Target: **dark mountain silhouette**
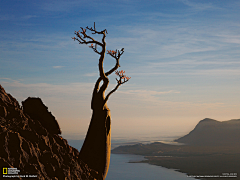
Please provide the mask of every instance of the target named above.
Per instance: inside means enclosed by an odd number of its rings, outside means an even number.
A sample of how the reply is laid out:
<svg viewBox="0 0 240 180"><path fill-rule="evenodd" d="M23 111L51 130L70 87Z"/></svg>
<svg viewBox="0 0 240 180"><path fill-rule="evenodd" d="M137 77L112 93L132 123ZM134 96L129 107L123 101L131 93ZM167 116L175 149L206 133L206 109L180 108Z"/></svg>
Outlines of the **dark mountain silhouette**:
<svg viewBox="0 0 240 180"><path fill-rule="evenodd" d="M5 91L0 84L0 160L1 176L3 176L3 168L16 168L20 170L19 175L37 175L36 179L45 180L60 179L58 180L66 179L70 180L79 179L97 179L98 173L95 171L90 169L79 157L79 151L73 147L69 146L67 140L58 135L61 131L55 118L47 109L40 98L29 98L23 102L23 108L21 108L17 100L5 92ZM16 178L20 180L25 178Z"/></svg>
<svg viewBox="0 0 240 180"><path fill-rule="evenodd" d="M240 145L240 119L225 121L222 122L207 118L206 118L202 120L201 120L192 131L188 134L174 141L181 143L184 143L190 145L235 145Z"/></svg>

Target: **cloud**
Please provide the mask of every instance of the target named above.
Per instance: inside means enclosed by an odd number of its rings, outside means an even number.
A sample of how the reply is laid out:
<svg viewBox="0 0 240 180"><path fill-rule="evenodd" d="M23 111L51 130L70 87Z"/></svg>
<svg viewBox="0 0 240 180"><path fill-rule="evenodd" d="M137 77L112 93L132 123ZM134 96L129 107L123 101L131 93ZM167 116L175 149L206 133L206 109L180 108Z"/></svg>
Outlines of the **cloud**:
<svg viewBox="0 0 240 180"><path fill-rule="evenodd" d="M87 117L89 113L86 114L84 111L90 112L90 106L92 91L94 84L90 83L74 83L58 85L43 83L29 84L25 84L20 81L14 80L7 78L2 78L1 84L5 89L9 93L10 93L20 101L20 102L28 97L38 97L42 98L45 103L58 114L58 117L64 116L65 117L64 113L69 114L68 111L71 112L70 108L82 108L76 111L81 112L83 117ZM110 99L110 104L116 108L130 107L130 109L137 107L142 108L143 105L146 109L153 108L167 108L171 107L185 109L183 108L196 107L200 107L222 107L224 104L220 102L213 103L211 102L203 102L177 101L166 101L161 98L166 95L170 97L170 96L174 94L179 95L182 93L176 90L158 91L152 90L145 90L135 89L138 87L130 86L131 90L125 90L121 88ZM63 107L65 112L61 111ZM111 85L110 89L115 85Z"/></svg>
<svg viewBox="0 0 240 180"><path fill-rule="evenodd" d="M32 15L27 15L21 16L17 16L10 14L12 15L6 14L4 15L0 15L0 21L22 21L29 20L29 19L38 17L40 16Z"/></svg>
<svg viewBox="0 0 240 180"><path fill-rule="evenodd" d="M77 0L64 1L62 0L54 0L52 1L47 1L41 4L41 9L46 10L44 11L59 12L69 12L71 9L82 6L82 8L84 7L86 2L84 2Z"/></svg>
<svg viewBox="0 0 240 180"><path fill-rule="evenodd" d="M67 35L63 33L48 33L50 34L36 33L34 32L26 34L24 33L18 35L20 36L14 36L8 35L12 33L10 32L3 32L0 36L1 42L0 47L0 53L4 54L9 53L9 57L10 56L15 53L19 53L25 52L25 55L28 55L35 54L31 56L37 57L44 56L48 54L50 54L56 57L58 56L62 57L62 54L67 54L64 52L76 52L77 49L80 52L85 47L80 46L72 41L70 35ZM75 55L80 54L78 53L73 53L75 54L71 54L71 57ZM35 55L38 53L40 54L37 56ZM84 54L87 54L86 50ZM69 54L65 56L69 57ZM46 53L41 53L44 51ZM58 51L58 53L55 52Z"/></svg>
<svg viewBox="0 0 240 180"><path fill-rule="evenodd" d="M88 73L84 74L84 76L91 77L98 76L98 73Z"/></svg>
<svg viewBox="0 0 240 180"><path fill-rule="evenodd" d="M129 102L134 102L134 106L138 106L141 107L141 104L145 104L146 108L150 108L153 106L157 107L156 106L156 104L161 105L164 101L161 99L162 97L167 95L168 96L172 94L178 94L181 92L179 91L173 90L163 91L145 90L139 90L133 87L131 87L135 90L132 90L118 91L119 95L116 96L121 96L121 99L129 99ZM169 101L168 103L170 103ZM132 104L131 105L132 107Z"/></svg>
<svg viewBox="0 0 240 180"><path fill-rule="evenodd" d="M215 36L220 39L223 40L221 41L229 44L233 44L240 45L240 36L236 34L234 34L231 32L222 32L224 33L219 34L221 33L216 34Z"/></svg>
<svg viewBox="0 0 240 180"><path fill-rule="evenodd" d="M186 0L180 0L182 3L193 9L193 11L204 11L214 9L220 9L218 8L211 3L201 3L198 1L190 0L192 1Z"/></svg>
<svg viewBox="0 0 240 180"><path fill-rule="evenodd" d="M32 15L24 15L26 16L21 16L20 19L25 20L29 20L29 19L38 17L40 16Z"/></svg>
<svg viewBox="0 0 240 180"><path fill-rule="evenodd" d="M10 15L6 14L4 15L0 15L0 21L8 21L16 19L15 18L15 16L14 15Z"/></svg>
<svg viewBox="0 0 240 180"><path fill-rule="evenodd" d="M197 27L191 26L183 28L180 24L178 25L173 25L159 26L155 25L150 27L133 26L135 27L129 26L119 27L123 31L127 31L127 37L111 38L108 41L110 46L119 48L124 47L127 53L134 54L139 61L138 55L141 59L154 59L175 57L186 54L193 53L213 51L220 50L223 46L221 43L213 41L208 37L213 34L208 34L210 28L206 28L197 29Z"/></svg>
<svg viewBox="0 0 240 180"><path fill-rule="evenodd" d="M53 66L54 69L60 69L66 66Z"/></svg>
<svg viewBox="0 0 240 180"><path fill-rule="evenodd" d="M74 100L79 101L80 99L84 101L84 102L87 101L86 97L90 98L91 93L93 86L93 84L89 83L72 83L59 85L44 83L26 84L21 81L23 80L13 80L9 78L0 78L2 79L1 84L8 89L9 89L10 93L11 93L19 99L22 100L28 97L28 96L37 97L41 97L55 101L64 100L64 99L68 101L70 100ZM76 96L80 96L77 99Z"/></svg>
<svg viewBox="0 0 240 180"><path fill-rule="evenodd" d="M193 56L192 59L174 60L169 61L151 62L144 68L149 70L152 69L152 73L161 70L162 73L176 74L180 73L183 74L187 74L191 73L197 74L200 72L202 73L203 71L210 72L215 72L212 74L220 73L219 75L223 73L224 72L226 72L230 73L229 75L233 74L230 72L235 72L240 66L240 62L236 61L236 59L233 59L229 60L229 57L224 57L223 55L222 59L217 55L207 55L203 56L201 56L194 58ZM227 74L224 73L226 76Z"/></svg>
<svg viewBox="0 0 240 180"><path fill-rule="evenodd" d="M145 89L140 89L133 85L129 84L128 90L122 87L110 98L108 105L111 110L111 115L112 113L114 127L117 126L124 129L120 124L134 124L141 119L141 121L145 127L149 125L149 123L155 126L159 125L163 122L175 123L179 121L179 119L186 119L199 118L200 115L203 118L213 114L220 116L232 112L239 107L236 103L231 106L220 99L216 100L209 99L207 100L191 100L191 98L187 98L181 101L179 97L186 93L175 90L169 90L159 91L152 88L151 90ZM28 84L8 78L1 78L0 84L4 87L7 93L11 93L20 102L24 100L28 97L40 97L49 108L49 109L57 119L64 133L68 132L85 134L92 114L90 103L91 103L91 99L92 91L94 84L90 83L49 84L45 83ZM171 120L175 116L175 121Z"/></svg>
<svg viewBox="0 0 240 180"><path fill-rule="evenodd" d="M139 96L145 96L143 95L148 94L150 96L160 95L176 93L180 93L179 91L173 90L165 91L161 91L145 90L127 90L129 91L125 91L121 93L128 94L137 94Z"/></svg>
<svg viewBox="0 0 240 180"><path fill-rule="evenodd" d="M119 26L117 31L126 32L118 37L113 37L109 38L108 43L109 46L118 48L125 47L125 52L121 59L120 63L130 64L125 68L129 68L128 71L131 75L136 75L139 76L144 75L179 74L187 74L212 75L223 75L230 76L238 74L235 68L239 67L239 49L240 37L238 34L237 28L240 24L233 24L229 30L228 22L224 22L221 24L212 24L210 27L207 22L203 24L191 23L193 24L183 24L181 22L177 23L166 24L165 26L158 25L146 26L144 27L140 24L136 26ZM227 74L228 71L231 74Z"/></svg>
<svg viewBox="0 0 240 180"><path fill-rule="evenodd" d="M148 117L153 116L159 117L168 115L169 117L182 115L181 116L185 117L194 114L196 115L200 113L203 117L206 113L213 111L218 111L221 109L230 105L225 103L222 99L218 99L218 102L211 99L205 100L198 100L202 98L200 97L195 100L191 99L191 97L186 97L186 94L189 94L188 90L182 93L182 92L175 90L162 91L148 90L136 90L136 86L133 90L121 90L116 93L109 103L111 107L112 111L118 115L118 112L123 112L127 114L132 114L133 117L144 116ZM180 98L185 97L187 98Z"/></svg>

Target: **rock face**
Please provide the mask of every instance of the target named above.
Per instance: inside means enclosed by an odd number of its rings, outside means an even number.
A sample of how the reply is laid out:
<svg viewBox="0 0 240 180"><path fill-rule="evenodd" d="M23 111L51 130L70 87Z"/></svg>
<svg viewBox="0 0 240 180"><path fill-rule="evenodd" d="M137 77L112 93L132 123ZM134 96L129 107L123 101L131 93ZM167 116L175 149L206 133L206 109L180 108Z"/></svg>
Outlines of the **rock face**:
<svg viewBox="0 0 240 180"><path fill-rule="evenodd" d="M58 123L53 115L49 112L47 107L45 106L40 98L29 98L22 102L23 110L24 113L29 115L33 120L38 120L44 128L46 128L47 131L52 134L61 134L61 131L59 126Z"/></svg>
<svg viewBox="0 0 240 180"><path fill-rule="evenodd" d="M57 122L52 114L48 111L46 106L42 102L40 98L29 98L23 102L23 111L15 98L5 92L5 91L0 84L0 167L2 172L3 167L8 168L16 168L20 170L19 175L38 175L35 179L46 180L58 179L60 180L64 179L71 180L78 179L82 180L89 179L97 179L98 174L96 171L92 170L80 159L78 150L68 145L68 141L59 136L61 132Z"/></svg>
<svg viewBox="0 0 240 180"><path fill-rule="evenodd" d="M225 121L221 122L211 119L208 118L201 120L192 131L188 134L174 141L184 143L191 145L216 145L233 146L240 145L240 119Z"/></svg>

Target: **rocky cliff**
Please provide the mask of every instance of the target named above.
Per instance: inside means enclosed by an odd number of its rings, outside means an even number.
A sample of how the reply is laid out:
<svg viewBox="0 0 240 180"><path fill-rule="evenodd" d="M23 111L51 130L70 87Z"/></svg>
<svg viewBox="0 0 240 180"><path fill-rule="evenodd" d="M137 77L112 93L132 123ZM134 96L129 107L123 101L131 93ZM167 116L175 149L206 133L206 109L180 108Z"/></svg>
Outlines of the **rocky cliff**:
<svg viewBox="0 0 240 180"><path fill-rule="evenodd" d="M191 145L214 145L233 146L240 145L240 119L226 121L222 121L222 122L207 118L201 120L192 131L188 134L174 141Z"/></svg>
<svg viewBox="0 0 240 180"><path fill-rule="evenodd" d="M78 150L68 145L67 141L59 135L61 132L60 128L55 118L43 103L40 98L29 98L23 102L23 106L21 107L15 98L5 92L2 86L0 84L0 157L1 179L3 175L8 173L2 168L16 168L20 171L17 179L25 179L24 175L34 175L35 179L46 180L58 179L61 180L71 180L78 179L82 180L89 179L97 179L97 172L89 168L82 160L78 158L79 152Z"/></svg>

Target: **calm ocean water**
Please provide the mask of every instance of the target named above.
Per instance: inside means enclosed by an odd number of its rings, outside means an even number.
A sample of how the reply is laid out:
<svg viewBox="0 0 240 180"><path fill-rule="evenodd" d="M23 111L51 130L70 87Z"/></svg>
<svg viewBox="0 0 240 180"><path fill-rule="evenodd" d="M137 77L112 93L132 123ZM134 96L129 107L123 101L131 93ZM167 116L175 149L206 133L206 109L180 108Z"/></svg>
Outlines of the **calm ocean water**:
<svg viewBox="0 0 240 180"><path fill-rule="evenodd" d="M143 160L144 158L145 157L136 155L120 154L111 154L110 165L108 173L106 180L194 180L194 178L188 178L185 174L169 169L158 166L151 165L146 163L128 163L130 162L134 162ZM82 146L83 140L68 140L69 144L74 147L80 150L81 146ZM121 142L116 142L115 140L115 147L117 143L118 145L125 144L127 143Z"/></svg>
<svg viewBox="0 0 240 180"><path fill-rule="evenodd" d="M142 156L135 155L119 154L111 154L111 157L110 166L106 180L192 180L195 178L188 178L185 174L177 172L173 170L168 169L158 166L150 165L146 163L127 163L132 161L134 161L133 162L142 160L145 158Z"/></svg>

